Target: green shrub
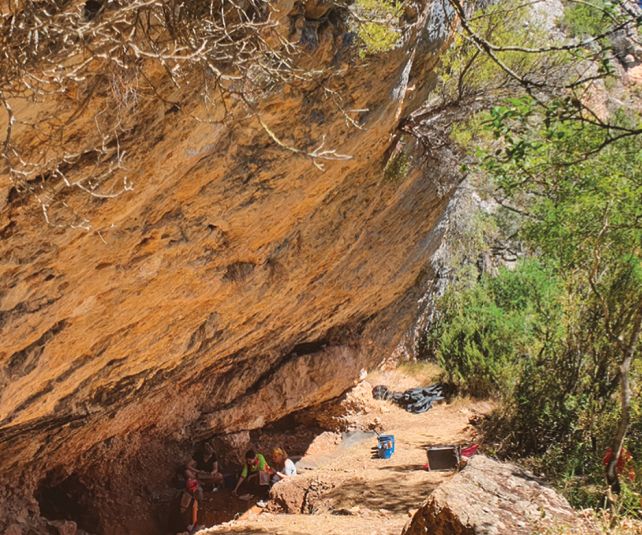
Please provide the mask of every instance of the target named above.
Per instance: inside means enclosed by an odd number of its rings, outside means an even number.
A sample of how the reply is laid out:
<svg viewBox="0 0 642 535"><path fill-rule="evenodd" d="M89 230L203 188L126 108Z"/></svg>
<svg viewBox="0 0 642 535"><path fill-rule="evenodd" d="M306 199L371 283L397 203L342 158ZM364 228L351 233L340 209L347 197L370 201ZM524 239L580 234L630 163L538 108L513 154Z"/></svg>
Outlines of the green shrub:
<svg viewBox="0 0 642 535"><path fill-rule="evenodd" d="M609 127L591 119L575 92L544 85L536 100L516 86L510 76L468 39L458 36L443 60L438 86L442 102L474 100L480 95L493 102L492 108L451 129L451 138L468 151L467 170L483 183L500 206L492 213L500 243L518 241L521 250L535 259L522 262L513 273L502 271L497 277L480 276L468 260L455 273L455 281L438 304L439 317L430 334L429 346L453 382L471 394L498 394L501 403L485 429L486 449L504 457L519 457L555 483L575 506L603 507L607 487L602 459L607 447L611 446L624 414L619 394L621 366L625 355L634 355L630 376L633 392L625 446L632 454L638 475L634 482L620 476L622 491L616 501L621 513L641 517L642 469L642 342L636 340L642 300L642 118L633 105L609 114ZM535 48L545 41L529 23L526 32L518 16L500 17L505 5L514 3L493 3L484 16L472 17L476 32L494 44L518 45L495 54L509 69L534 81L552 67L555 73L579 65L589 56L603 77L609 74L609 44L605 38L579 49L540 56L519 51L519 46ZM581 38L604 33L626 19L619 2L568 2L562 24L569 33Z"/></svg>
<svg viewBox="0 0 642 535"><path fill-rule="evenodd" d="M606 32L612 23L607 14L610 4L603 0L588 0L584 3L579 3L567 2L564 10L564 14L561 23L563 30L574 37L585 37L599 35Z"/></svg>
<svg viewBox="0 0 642 535"><path fill-rule="evenodd" d="M463 289L454 284L437 304L441 319L430 336L439 364L447 373L449 380L466 392L475 395L500 394L505 397L511 394L519 381L526 363L540 353L548 339L557 340L562 333L560 293L555 277L541 265L533 260L519 263L515 270L501 269L497 277L485 276L471 287Z"/></svg>
<svg viewBox="0 0 642 535"><path fill-rule="evenodd" d="M392 50L399 40L399 34L395 31L386 25L374 22L367 22L360 25L358 31L358 35L364 44L366 54L376 54L386 52Z"/></svg>
<svg viewBox="0 0 642 535"><path fill-rule="evenodd" d="M377 54L387 52L395 48L400 38L399 18L403 10L402 4L392 0L357 0L353 7L359 16L359 21L356 25L356 32L364 46L359 54L363 57L370 54Z"/></svg>

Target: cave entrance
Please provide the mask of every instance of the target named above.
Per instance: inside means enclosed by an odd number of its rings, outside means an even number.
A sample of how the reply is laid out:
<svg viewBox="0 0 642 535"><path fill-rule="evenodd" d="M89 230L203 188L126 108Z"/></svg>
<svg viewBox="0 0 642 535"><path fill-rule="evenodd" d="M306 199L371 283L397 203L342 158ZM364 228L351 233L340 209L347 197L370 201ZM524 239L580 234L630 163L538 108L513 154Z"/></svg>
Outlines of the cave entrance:
<svg viewBox="0 0 642 535"><path fill-rule="evenodd" d="M98 533L100 521L97 513L94 508L92 495L90 491L77 474L66 475L59 470L51 470L40 483L36 491L35 496L39 504L41 515L50 520L70 520L76 522L79 528L90 533Z"/></svg>

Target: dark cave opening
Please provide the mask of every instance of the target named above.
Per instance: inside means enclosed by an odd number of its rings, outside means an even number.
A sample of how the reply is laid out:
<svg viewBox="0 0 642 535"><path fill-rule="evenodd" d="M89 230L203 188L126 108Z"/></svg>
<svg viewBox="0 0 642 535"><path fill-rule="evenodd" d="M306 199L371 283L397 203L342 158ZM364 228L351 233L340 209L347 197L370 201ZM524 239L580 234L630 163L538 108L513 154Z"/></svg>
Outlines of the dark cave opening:
<svg viewBox="0 0 642 535"><path fill-rule="evenodd" d="M68 475L55 469L48 472L45 478L41 480L35 493L35 497L39 504L41 515L49 520L70 520L76 522L78 528L90 533L98 533L100 529L100 522L93 503L93 497L90 491L77 474Z"/></svg>

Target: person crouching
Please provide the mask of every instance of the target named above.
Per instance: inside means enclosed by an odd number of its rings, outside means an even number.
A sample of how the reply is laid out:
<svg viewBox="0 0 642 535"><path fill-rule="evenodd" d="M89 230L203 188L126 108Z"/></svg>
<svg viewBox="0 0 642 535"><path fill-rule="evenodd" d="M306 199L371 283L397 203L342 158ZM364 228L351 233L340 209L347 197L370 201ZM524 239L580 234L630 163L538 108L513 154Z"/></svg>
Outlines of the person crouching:
<svg viewBox="0 0 642 535"><path fill-rule="evenodd" d="M248 450L245 455L245 462L236 486L233 491L233 495L238 496L238 492L241 487L248 493L257 495L262 499L267 499L269 492L270 478L273 472L266 460L263 454L255 452L254 450Z"/></svg>

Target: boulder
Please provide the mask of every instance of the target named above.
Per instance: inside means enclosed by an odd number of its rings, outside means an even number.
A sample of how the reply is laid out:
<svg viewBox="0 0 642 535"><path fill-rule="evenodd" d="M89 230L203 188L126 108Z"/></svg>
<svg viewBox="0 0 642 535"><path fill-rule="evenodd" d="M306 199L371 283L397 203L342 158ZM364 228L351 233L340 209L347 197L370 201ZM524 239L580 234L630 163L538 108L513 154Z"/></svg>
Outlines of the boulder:
<svg viewBox="0 0 642 535"><path fill-rule="evenodd" d="M318 503L323 495L334 487L332 483L315 478L311 479L305 476L295 476L281 481L274 485L270 492L270 504L269 509L276 511L280 511L289 514L311 514L316 510Z"/></svg>
<svg viewBox="0 0 642 535"><path fill-rule="evenodd" d="M270 501L286 514L301 514L309 482L302 478L294 477L279 482L273 486L270 492Z"/></svg>
<svg viewBox="0 0 642 535"><path fill-rule="evenodd" d="M566 534L576 533L586 535L599 532L595 526L571 507L565 498L539 480L532 474L512 464L495 461L483 456L475 456L469 462L465 469L437 488L404 528L403 535L497 535L508 534L515 535L550 532L564 528Z"/></svg>

